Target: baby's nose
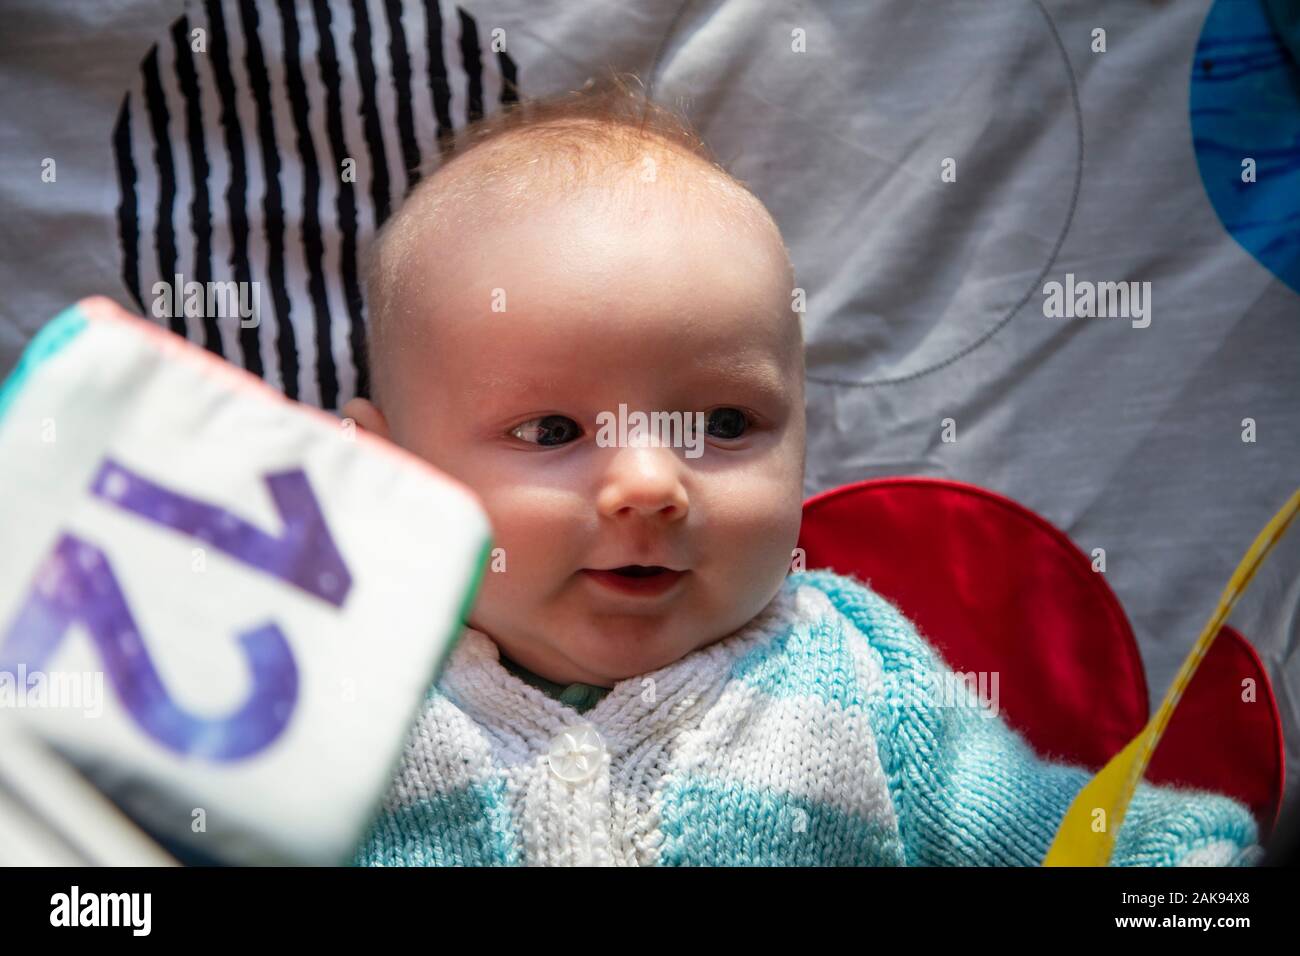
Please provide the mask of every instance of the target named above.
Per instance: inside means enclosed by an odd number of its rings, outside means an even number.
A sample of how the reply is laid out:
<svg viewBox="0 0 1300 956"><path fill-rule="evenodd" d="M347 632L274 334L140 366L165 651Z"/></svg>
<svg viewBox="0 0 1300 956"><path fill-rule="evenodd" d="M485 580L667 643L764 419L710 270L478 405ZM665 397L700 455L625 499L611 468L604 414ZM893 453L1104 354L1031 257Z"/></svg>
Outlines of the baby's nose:
<svg viewBox="0 0 1300 956"><path fill-rule="evenodd" d="M689 506L686 491L681 479L681 461L672 448L641 448L628 447L614 450L605 481L598 495L598 510L606 517L617 517L635 514L661 517L668 520L679 520L686 516Z"/></svg>

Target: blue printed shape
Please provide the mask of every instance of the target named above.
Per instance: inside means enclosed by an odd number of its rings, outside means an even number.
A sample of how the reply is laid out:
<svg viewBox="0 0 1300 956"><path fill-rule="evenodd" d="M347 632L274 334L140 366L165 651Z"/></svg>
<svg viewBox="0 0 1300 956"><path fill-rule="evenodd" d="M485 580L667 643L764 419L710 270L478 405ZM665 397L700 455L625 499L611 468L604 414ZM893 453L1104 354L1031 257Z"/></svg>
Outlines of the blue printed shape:
<svg viewBox="0 0 1300 956"><path fill-rule="evenodd" d="M1297 30L1297 20L1271 17L1262 0L1218 0L1208 13L1196 51L1191 76L1190 119L1199 171L1207 193L1226 230L1260 263L1300 294L1300 67L1291 51L1300 48L1300 37L1284 37L1279 30ZM1244 182L1242 162L1249 157L1256 162L1256 182Z"/></svg>

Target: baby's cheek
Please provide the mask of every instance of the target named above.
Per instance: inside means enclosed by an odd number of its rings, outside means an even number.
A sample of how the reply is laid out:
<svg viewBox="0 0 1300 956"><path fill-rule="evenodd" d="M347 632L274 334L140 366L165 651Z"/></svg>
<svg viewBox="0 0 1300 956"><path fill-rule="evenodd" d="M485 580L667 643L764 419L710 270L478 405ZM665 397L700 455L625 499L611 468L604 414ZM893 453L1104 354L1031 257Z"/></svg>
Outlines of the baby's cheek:
<svg viewBox="0 0 1300 956"><path fill-rule="evenodd" d="M573 496L551 491L514 487L480 495L492 525L494 547L501 549L501 555L511 571L530 577L551 573L578 560L581 541L581 516Z"/></svg>
<svg viewBox="0 0 1300 956"><path fill-rule="evenodd" d="M734 497L716 513L707 526L705 552L708 556L696 595L699 605L698 619L709 628L710 639L729 633L742 626L762 610L778 592L790 569L791 553L797 542L799 527L798 511L791 512L788 495L776 485L747 495Z"/></svg>
<svg viewBox="0 0 1300 956"><path fill-rule="evenodd" d="M792 550L796 546L801 520L801 491L776 475L767 479L748 483L744 494L731 494L713 503L713 518L707 522L715 539L710 545L720 547L722 559L732 564L740 575L762 579L759 587L765 587L768 579L780 580L788 567Z"/></svg>

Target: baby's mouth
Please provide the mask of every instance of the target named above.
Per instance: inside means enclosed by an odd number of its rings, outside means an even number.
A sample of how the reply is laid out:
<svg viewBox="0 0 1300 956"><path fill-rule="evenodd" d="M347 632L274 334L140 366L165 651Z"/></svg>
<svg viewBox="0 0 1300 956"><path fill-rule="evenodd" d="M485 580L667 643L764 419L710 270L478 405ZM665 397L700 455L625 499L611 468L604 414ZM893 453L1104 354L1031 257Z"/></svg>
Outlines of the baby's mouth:
<svg viewBox="0 0 1300 956"><path fill-rule="evenodd" d="M635 578L642 577L650 577L670 570L661 566L627 565L619 568L610 569L613 573Z"/></svg>
<svg viewBox="0 0 1300 956"><path fill-rule="evenodd" d="M604 588L627 594L652 596L664 593L673 588L688 572L675 570L660 566L627 565L610 569L584 569L583 574Z"/></svg>

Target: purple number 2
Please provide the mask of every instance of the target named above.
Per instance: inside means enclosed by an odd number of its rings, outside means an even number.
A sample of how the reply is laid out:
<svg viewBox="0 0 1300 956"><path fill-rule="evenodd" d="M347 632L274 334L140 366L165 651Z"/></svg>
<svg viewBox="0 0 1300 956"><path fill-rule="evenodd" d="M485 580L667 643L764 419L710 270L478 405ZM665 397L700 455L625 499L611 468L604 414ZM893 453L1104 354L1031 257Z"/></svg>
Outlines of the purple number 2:
<svg viewBox="0 0 1300 956"><path fill-rule="evenodd" d="M132 718L151 737L177 753L220 761L238 760L264 749L284 731L298 696L298 673L292 652L280 628L272 621L236 635L252 675L252 687L243 705L223 719L194 716L172 700L153 663L108 559L99 547L75 535L63 532L36 574L29 595L0 643L0 671L41 670L75 622L83 626L94 641L108 674ZM326 526L315 497L301 468L264 477L285 525L280 537L272 537L220 508L162 488L108 458L92 483L91 493L113 505L187 535L200 538L231 557L341 607L353 582Z"/></svg>

